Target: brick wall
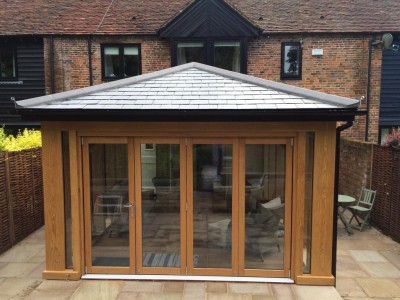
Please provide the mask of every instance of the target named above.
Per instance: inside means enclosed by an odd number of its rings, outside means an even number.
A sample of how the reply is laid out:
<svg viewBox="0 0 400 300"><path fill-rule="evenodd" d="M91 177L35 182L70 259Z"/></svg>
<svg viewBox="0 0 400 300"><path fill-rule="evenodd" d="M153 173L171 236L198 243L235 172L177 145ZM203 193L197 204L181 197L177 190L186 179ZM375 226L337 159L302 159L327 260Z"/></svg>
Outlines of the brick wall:
<svg viewBox="0 0 400 300"><path fill-rule="evenodd" d="M303 40L302 80L284 80L285 83L324 92L357 99L367 94L368 40L372 37L365 35L356 35L352 36L337 34L324 35L276 35L250 40L248 44L248 74L275 81L280 81L281 42ZM54 38L55 44L55 68L56 88L57 92L88 86L89 80L88 47L87 37L62 36ZM105 43L141 43L142 73L147 73L171 67L171 52L170 43L157 37L95 36L92 43L92 59L94 84L101 84L101 57L100 44ZM378 48L373 50L372 63L370 123L369 140L377 142L378 136L380 83L381 67L381 50ZM357 117L353 127L346 131L344 135L362 140L364 139L365 126L365 117ZM45 38L46 92L50 94L49 40ZM311 52L313 48L323 49L325 54L321 57L312 56ZM361 107L366 108L365 100Z"/></svg>
<svg viewBox="0 0 400 300"><path fill-rule="evenodd" d="M339 181L339 194L343 194L352 196L358 199L360 192L362 188L371 188L371 178L373 154L373 144L364 142L356 141L344 138L341 139L340 156Z"/></svg>
<svg viewBox="0 0 400 300"><path fill-rule="evenodd" d="M55 86L56 92L60 92L78 88L86 87L90 85L88 51L88 38L75 36L71 37L68 36L54 37L54 66ZM94 37L92 40L92 53L93 83L98 84L102 83L101 65L101 44L110 43L117 43L126 44L135 43L141 45L142 69L143 74L171 67L170 48L169 42L163 40L150 37L142 37L138 38L121 36L117 37ZM50 41L47 37L45 40L45 59L46 81L46 93L50 93L51 89L50 70Z"/></svg>

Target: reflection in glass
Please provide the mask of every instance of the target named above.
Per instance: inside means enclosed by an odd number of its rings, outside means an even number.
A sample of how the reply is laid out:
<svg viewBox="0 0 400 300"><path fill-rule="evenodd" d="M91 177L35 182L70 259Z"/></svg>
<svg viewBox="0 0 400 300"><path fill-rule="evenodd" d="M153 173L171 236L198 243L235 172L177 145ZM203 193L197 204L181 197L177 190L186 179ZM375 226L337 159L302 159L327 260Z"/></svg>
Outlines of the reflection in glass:
<svg viewBox="0 0 400 300"><path fill-rule="evenodd" d="M140 71L139 66L139 52L138 47L124 47L124 76L122 77L129 77L139 75Z"/></svg>
<svg viewBox="0 0 400 300"><path fill-rule="evenodd" d="M197 144L193 146L193 262L194 268L232 268L232 262L231 253L232 245L232 227L231 223L232 219L232 145L212 144Z"/></svg>
<svg viewBox="0 0 400 300"><path fill-rule="evenodd" d="M1 70L0 77L2 79L11 79L16 77L15 53L15 52L13 48L2 48L0 52L0 72Z"/></svg>
<svg viewBox="0 0 400 300"><path fill-rule="evenodd" d="M104 49L104 56L105 72L104 76L107 77L119 77L120 70L119 67L119 48L117 47L107 47L105 48Z"/></svg>
<svg viewBox="0 0 400 300"><path fill-rule="evenodd" d="M314 158L314 133L309 131L306 135L306 155L305 178L305 183L304 216L304 229L303 252L303 273L308 274L311 272L311 248L312 226L312 217L313 195L313 180Z"/></svg>
<svg viewBox="0 0 400 300"><path fill-rule="evenodd" d="M123 144L90 144L89 149L91 208L92 264L92 266L110 266L119 267L123 266L127 267L130 265L129 258L129 215L127 206L128 202L128 183L127 160L127 145Z"/></svg>
<svg viewBox="0 0 400 300"><path fill-rule="evenodd" d="M246 153L245 182L246 188L245 217L245 269L272 269L279 270L283 269L284 237L285 230L284 226L285 196L286 158L286 145L246 145Z"/></svg>
<svg viewBox="0 0 400 300"><path fill-rule="evenodd" d="M204 47L203 43L178 43L177 48L177 64L179 65L187 63L192 62L204 63L205 59L204 51Z"/></svg>
<svg viewBox="0 0 400 300"><path fill-rule="evenodd" d="M180 144L141 144L142 195L142 239L143 259L142 263L144 267L180 267L181 263L180 215Z"/></svg>
<svg viewBox="0 0 400 300"><path fill-rule="evenodd" d="M65 241L66 263L66 268L73 269L72 252L72 221L71 202L70 169L70 161L69 140L69 136L68 131L62 131L62 151L63 173L63 177L64 199L64 207L65 229Z"/></svg>
<svg viewBox="0 0 400 300"><path fill-rule="evenodd" d="M299 68L300 50L299 46L288 45L284 47L284 73L287 75L299 75Z"/></svg>
<svg viewBox="0 0 400 300"><path fill-rule="evenodd" d="M240 42L216 42L214 45L214 66L228 70L238 72L240 72Z"/></svg>

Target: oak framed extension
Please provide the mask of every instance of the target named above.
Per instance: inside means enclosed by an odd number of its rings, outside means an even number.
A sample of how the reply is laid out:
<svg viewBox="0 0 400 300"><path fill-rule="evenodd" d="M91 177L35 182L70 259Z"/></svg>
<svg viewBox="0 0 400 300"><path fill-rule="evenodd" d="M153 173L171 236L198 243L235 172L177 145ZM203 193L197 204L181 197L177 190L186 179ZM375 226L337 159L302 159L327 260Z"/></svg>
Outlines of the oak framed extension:
<svg viewBox="0 0 400 300"><path fill-rule="evenodd" d="M178 279L190 280L198 276L202 278L234 278L242 280L275 280L300 284L333 285L335 280L332 271L335 169L336 120L351 121L356 111L357 101L279 84L212 67L192 63L165 70L71 92L19 102L24 117L42 119L46 238L46 269L43 277L51 279L78 279L92 274L113 278L117 276L171 276ZM68 152L62 151L61 136L68 136ZM63 164L69 163L69 183L63 175ZM71 206L70 217L64 214L66 204ZM108 107L110 99L115 99L115 105ZM203 83L197 87L189 86L194 82ZM159 89L168 84L162 96ZM218 108L214 108L213 101L219 102ZM143 105L148 100L152 105Z"/></svg>

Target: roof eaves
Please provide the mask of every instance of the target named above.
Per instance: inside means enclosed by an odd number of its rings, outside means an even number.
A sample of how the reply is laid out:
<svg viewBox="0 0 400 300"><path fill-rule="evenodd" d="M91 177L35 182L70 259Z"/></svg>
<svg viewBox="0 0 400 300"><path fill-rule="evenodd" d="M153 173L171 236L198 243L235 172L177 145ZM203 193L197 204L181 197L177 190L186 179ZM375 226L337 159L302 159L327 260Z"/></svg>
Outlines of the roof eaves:
<svg viewBox="0 0 400 300"><path fill-rule="evenodd" d="M134 84L164 76L168 75L184 70L194 67L196 63L190 63L182 65L150 73L128 78L115 81L92 86L49 95L34 98L25 100L21 100L16 102L17 106L21 108L28 108L34 106L51 102L59 101L64 100L75 97L79 97L87 95L87 94L101 92L110 89L112 89Z"/></svg>
<svg viewBox="0 0 400 300"><path fill-rule="evenodd" d="M197 63L192 63L194 67L204 71L210 72L218 75L223 76L268 88L273 89L286 93L293 94L304 97L324 102L328 102L330 104L343 106L348 107L358 107L360 101L352 99L339 96L332 95L303 88L282 83L272 81L243 74L235 72L225 70L210 66Z"/></svg>

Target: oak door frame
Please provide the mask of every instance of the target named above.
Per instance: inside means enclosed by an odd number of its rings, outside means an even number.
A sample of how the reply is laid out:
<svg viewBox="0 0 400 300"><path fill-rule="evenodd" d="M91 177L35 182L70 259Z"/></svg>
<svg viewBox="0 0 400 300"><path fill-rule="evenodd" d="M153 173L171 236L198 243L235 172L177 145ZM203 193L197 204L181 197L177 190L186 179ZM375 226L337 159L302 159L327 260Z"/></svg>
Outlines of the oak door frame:
<svg viewBox="0 0 400 300"><path fill-rule="evenodd" d="M239 260L240 264L239 269L239 274L242 276L269 277L279 277L290 278L291 259L292 243L291 244L292 212L291 208L293 196L292 195L293 167L293 150L294 138L247 138L243 139L240 139L239 146L240 157L239 158L239 198L244 200L239 202L239 242ZM246 145L250 144L263 145L286 145L285 162L285 213L284 226L285 226L283 254L284 265L282 270L252 269L246 269L245 266L245 180L246 168L245 164L246 160Z"/></svg>
<svg viewBox="0 0 400 300"><path fill-rule="evenodd" d="M185 139L179 138L169 138L163 137L159 138L153 137L137 137L134 142L135 152L135 186L138 188L135 190L136 210L136 233L135 238L137 242L136 245L136 267L137 274L178 275L186 275L186 260L187 256L186 251L187 247L186 234L186 154ZM141 152L141 144L178 144L180 147L180 223L180 234L181 264L180 268L162 267L143 267L142 262L143 249L142 238L142 199Z"/></svg>
<svg viewBox="0 0 400 300"><path fill-rule="evenodd" d="M130 267L124 267L92 266L92 252L91 223L92 219L91 212L91 195L89 156L89 144L123 144L127 145L127 154L128 164L127 168L128 176L128 203L133 204L134 178L133 168L130 166L132 162L134 151L132 138L124 137L82 137L82 151L83 179L84 210L85 254L85 259L86 273L121 274L132 274L136 269L134 257L135 257L135 240L132 236L132 233L135 232L135 226L132 211L133 207L129 207L129 249Z"/></svg>

